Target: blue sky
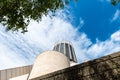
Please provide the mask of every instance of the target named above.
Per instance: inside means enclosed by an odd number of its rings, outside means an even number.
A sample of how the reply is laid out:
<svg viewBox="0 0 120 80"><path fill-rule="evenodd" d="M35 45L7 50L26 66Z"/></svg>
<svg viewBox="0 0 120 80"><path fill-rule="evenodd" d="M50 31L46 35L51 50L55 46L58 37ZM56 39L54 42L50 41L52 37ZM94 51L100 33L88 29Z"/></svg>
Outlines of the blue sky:
<svg viewBox="0 0 120 80"><path fill-rule="evenodd" d="M63 10L57 10L56 14L57 15L52 18L48 16L43 16L42 21L38 23L34 21L31 21L30 25L28 27L28 32L24 34L22 34L19 32L11 32L13 31L6 32L4 26L0 25L0 56L0 69L10 68L20 66L28 65L33 64L36 57L42 52L48 50L52 50L54 44L59 41L63 41L63 40L72 42L75 49L76 54L78 62L82 64L85 60L86 61L98 58L118 51L120 51L120 12L119 5L115 6L111 5L109 0L78 0L78 2L72 2Z"/></svg>
<svg viewBox="0 0 120 80"><path fill-rule="evenodd" d="M78 0L78 2L77 3L73 2L71 3L70 10L72 14L74 17L74 21L70 22L75 26L78 26L80 23L79 19L81 18L83 19L85 24L84 23L84 27L80 28L79 32L80 31L81 31L87 34L87 36L93 41L91 42L95 42L97 38L102 41L103 41L110 37L110 35L119 29L120 29L120 20L119 13L120 15L119 11L120 11L119 9L120 5L115 6L111 5L109 0L92 0L94 1L88 0ZM118 10L118 16L115 20L111 20L114 18L115 12L116 14Z"/></svg>

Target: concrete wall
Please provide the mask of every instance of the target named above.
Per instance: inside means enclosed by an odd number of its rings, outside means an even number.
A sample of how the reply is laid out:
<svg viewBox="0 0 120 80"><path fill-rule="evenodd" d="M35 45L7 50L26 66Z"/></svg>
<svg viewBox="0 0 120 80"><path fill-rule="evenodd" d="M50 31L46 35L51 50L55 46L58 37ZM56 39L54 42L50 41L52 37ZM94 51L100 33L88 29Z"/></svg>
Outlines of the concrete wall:
<svg viewBox="0 0 120 80"><path fill-rule="evenodd" d="M51 73L52 72L53 72L66 68L70 67L70 62L68 58L69 57L67 57L63 54L59 52L55 51L46 51L42 53L36 58L36 59L33 66L32 70L29 76L29 80L30 79L41 76L47 74Z"/></svg>
<svg viewBox="0 0 120 80"><path fill-rule="evenodd" d="M9 78L11 78L15 77L29 73L30 73L31 69L32 69L32 65L28 66L14 68L2 70L0 70L0 80L9 80Z"/></svg>
<svg viewBox="0 0 120 80"><path fill-rule="evenodd" d="M90 61L77 65L73 66L69 68L64 69L59 71L57 71L53 73L48 74L43 76L32 79L30 80L120 80L120 52L116 53L115 53L111 55L110 55L97 59Z"/></svg>

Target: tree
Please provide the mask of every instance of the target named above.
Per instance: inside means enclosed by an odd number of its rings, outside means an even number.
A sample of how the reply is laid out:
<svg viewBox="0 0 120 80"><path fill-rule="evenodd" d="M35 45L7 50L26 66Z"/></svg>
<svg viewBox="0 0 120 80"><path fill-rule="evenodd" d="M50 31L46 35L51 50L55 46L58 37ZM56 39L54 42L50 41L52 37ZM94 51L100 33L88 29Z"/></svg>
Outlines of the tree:
<svg viewBox="0 0 120 80"><path fill-rule="evenodd" d="M54 14L57 9L61 9L64 8L65 5L69 3L70 0L0 0L0 23L4 25L5 27L6 25L6 29L7 31L11 30L16 31L21 30L22 33L27 32L27 27L29 24L31 20L39 21L41 20L43 15L48 15L50 11ZM111 2L113 5L117 5L120 1L120 0L111 0ZM74 0L76 1L78 0Z"/></svg>
<svg viewBox="0 0 120 80"><path fill-rule="evenodd" d="M21 30L22 33L27 32L27 26L29 25L30 21L31 20L40 21L43 15L48 15L50 11L54 14L57 9L61 9L65 7L64 6L70 1L68 0L0 0L0 23L4 25L5 27L6 25L6 29L7 31L11 30L16 31Z"/></svg>
<svg viewBox="0 0 120 80"><path fill-rule="evenodd" d="M111 2L114 6L118 4L120 1L120 0L111 0Z"/></svg>

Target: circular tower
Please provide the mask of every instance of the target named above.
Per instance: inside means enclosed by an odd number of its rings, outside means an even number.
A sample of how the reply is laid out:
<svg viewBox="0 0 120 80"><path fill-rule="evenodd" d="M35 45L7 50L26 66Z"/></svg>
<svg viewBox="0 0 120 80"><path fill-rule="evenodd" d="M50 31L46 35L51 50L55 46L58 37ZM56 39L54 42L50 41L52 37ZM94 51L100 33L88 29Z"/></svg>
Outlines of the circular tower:
<svg viewBox="0 0 120 80"><path fill-rule="evenodd" d="M67 57L63 54L59 52L55 51L46 51L44 52L39 55L38 56L35 61L33 67L29 76L29 80L33 79L37 77L39 77L46 74L52 73L52 72L60 70L66 68L70 67L70 62L68 58L69 57Z"/></svg>
<svg viewBox="0 0 120 80"><path fill-rule="evenodd" d="M57 42L54 46L53 50L60 52L67 56L70 60L72 62L78 63L77 62L77 60L74 49L71 43L69 42L64 41L62 42Z"/></svg>

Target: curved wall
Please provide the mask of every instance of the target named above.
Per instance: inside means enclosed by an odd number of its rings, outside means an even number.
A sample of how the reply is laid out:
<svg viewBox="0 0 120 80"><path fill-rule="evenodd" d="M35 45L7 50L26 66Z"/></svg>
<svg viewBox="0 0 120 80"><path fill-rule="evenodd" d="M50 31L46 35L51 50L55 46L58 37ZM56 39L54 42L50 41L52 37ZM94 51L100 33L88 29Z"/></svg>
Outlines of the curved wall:
<svg viewBox="0 0 120 80"><path fill-rule="evenodd" d="M31 72L29 78L30 79L35 78L46 74L56 71L66 68L70 66L70 62L68 58L63 54L59 52L55 51L48 51L41 53L36 59Z"/></svg>

